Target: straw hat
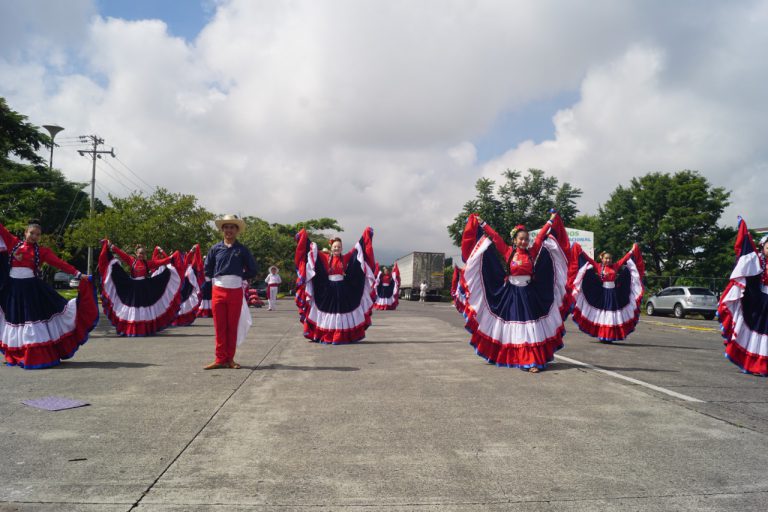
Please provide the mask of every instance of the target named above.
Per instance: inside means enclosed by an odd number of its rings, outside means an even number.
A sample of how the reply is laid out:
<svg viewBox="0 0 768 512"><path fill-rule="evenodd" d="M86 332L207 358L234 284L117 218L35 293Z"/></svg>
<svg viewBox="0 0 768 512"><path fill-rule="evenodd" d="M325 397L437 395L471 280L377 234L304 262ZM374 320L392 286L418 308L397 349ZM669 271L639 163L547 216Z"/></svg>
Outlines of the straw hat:
<svg viewBox="0 0 768 512"><path fill-rule="evenodd" d="M215 220L216 227L221 230L224 225L229 224L233 224L239 227L239 233L245 232L246 225L244 221L235 215L225 215L221 218Z"/></svg>

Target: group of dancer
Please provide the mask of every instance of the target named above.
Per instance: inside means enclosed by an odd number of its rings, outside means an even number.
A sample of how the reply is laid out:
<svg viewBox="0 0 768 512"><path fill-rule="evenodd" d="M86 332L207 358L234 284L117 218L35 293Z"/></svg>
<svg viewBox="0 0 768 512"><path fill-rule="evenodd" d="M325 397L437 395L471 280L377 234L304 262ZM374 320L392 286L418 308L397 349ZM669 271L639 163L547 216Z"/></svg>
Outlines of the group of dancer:
<svg viewBox="0 0 768 512"><path fill-rule="evenodd" d="M553 360L555 352L563 347L564 324L569 313L584 333L606 344L624 340L633 332L639 320L645 269L639 246L636 242L627 254L614 264L611 253L602 252L597 263L577 244L571 246L560 218L554 211L529 248L529 232L520 224L510 233L511 246L476 214L469 217L462 240L463 269L455 268L451 292L456 307L465 317L467 330L472 334L471 343L478 355L499 366L516 367L537 373ZM739 228L735 248L737 260L727 288L722 294L718 310L725 344L725 355L745 373L768 377L768 236L755 244L743 220L739 218Z"/></svg>
<svg viewBox="0 0 768 512"><path fill-rule="evenodd" d="M460 243L464 269L455 268L451 291L455 307L463 314L476 354L497 366L514 367L536 373L546 368L562 345L568 314L583 332L606 344L624 340L633 332L639 320L645 270L642 255L637 243L616 263L611 254L603 251L595 262L578 244L571 245L561 217L555 211L531 243L529 230L520 224L511 231L509 243L479 216L470 214ZM215 360L204 368L240 368L234 357L252 322L243 293L243 284L256 275L257 267L251 252L236 239L246 226L237 216L229 215L215 221L223 237L203 259L198 245L185 254L166 255L158 247L149 259L143 246L137 246L134 257L104 239L98 264L103 311L120 335L148 336L170 325L189 325L198 316L213 316L216 343ZM38 223L30 223L21 241L0 224L0 347L8 364L32 369L52 366L73 355L99 320L96 293L92 280L39 244L41 229ZM374 257L372 228L366 228L358 242L345 254L340 238L330 240L330 250L321 250L304 229L296 235L295 263L297 272L295 299L304 336L312 342L335 345L353 343L363 340L374 310L395 310L398 305L400 279L398 267L381 268ZM768 376L768 236L755 243L741 218L735 247L737 262L718 308L728 358L747 373ZM43 262L80 278L77 298L67 301L39 278ZM280 277L274 265L266 278L270 311L275 308Z"/></svg>
<svg viewBox="0 0 768 512"><path fill-rule="evenodd" d="M98 264L102 310L119 335L132 337L153 335L170 326L189 326L199 317L213 317L216 334L215 360L205 368L240 368L234 360L235 347L244 339L251 320L244 297L244 284L256 274L257 267L252 255L235 237L245 229L245 223L235 216L227 216L216 221L224 239L212 247L204 259L198 244L184 254L176 251L169 255L157 246L149 258L145 246L137 245L132 256L107 239L102 241ZM25 229L23 240L16 237L0 224L0 346L7 364L32 369L51 367L72 356L87 339L99 319L98 303L93 279L57 257L50 249L39 245L42 227L34 220ZM67 301L40 278L43 263L76 276L80 281L76 298ZM280 277L274 266L267 279L271 310L273 308Z"/></svg>

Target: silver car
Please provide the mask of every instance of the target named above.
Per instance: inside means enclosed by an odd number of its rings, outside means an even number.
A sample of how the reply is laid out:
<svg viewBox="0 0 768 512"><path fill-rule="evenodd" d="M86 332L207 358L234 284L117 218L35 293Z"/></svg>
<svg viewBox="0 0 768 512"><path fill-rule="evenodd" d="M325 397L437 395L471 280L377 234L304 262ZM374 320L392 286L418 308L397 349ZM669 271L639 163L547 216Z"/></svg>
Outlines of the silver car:
<svg viewBox="0 0 768 512"><path fill-rule="evenodd" d="M651 296L646 305L646 312L650 316L657 314L671 313L677 318L683 318L688 314L697 313L702 315L705 319L710 320L714 318L718 307L718 298L713 292L706 288L682 286L675 286L666 288Z"/></svg>

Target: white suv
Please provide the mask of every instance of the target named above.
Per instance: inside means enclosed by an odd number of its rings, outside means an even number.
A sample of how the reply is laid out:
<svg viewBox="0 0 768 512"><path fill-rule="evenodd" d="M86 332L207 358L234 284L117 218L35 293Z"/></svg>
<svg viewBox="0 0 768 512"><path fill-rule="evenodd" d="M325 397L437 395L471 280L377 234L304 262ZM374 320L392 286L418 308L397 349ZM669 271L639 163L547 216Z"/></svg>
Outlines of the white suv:
<svg viewBox="0 0 768 512"><path fill-rule="evenodd" d="M672 313L677 318L684 318L687 314L696 313L701 314L705 319L710 320L714 318L718 307L718 298L713 292L706 288L698 287L677 286L666 288L651 296L646 305L646 313L650 316L662 313Z"/></svg>

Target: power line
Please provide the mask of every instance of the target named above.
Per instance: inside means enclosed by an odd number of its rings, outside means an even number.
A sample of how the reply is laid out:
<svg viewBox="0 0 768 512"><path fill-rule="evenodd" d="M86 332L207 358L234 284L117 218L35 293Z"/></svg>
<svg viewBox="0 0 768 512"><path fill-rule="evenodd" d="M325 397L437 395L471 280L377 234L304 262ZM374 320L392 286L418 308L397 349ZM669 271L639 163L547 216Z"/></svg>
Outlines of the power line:
<svg viewBox="0 0 768 512"><path fill-rule="evenodd" d="M136 190L145 191L143 186L138 183L122 172L110 163L109 161L103 160L104 163L121 176L129 182L136 187ZM151 195L151 190L150 193Z"/></svg>
<svg viewBox="0 0 768 512"><path fill-rule="evenodd" d="M111 174L111 172L107 172L106 168L97 165L97 168L103 172L106 176L110 177L113 181L121 186L126 189L129 193L133 192L133 190L128 186L120 180Z"/></svg>
<svg viewBox="0 0 768 512"><path fill-rule="evenodd" d="M85 194L80 195L84 186L77 190L77 191L74 195L71 204L58 232L58 236L61 236L67 224L69 216L72 211L72 208L79 195L82 203L83 198L87 195ZM74 214L73 217L74 220Z"/></svg>
<svg viewBox="0 0 768 512"><path fill-rule="evenodd" d="M100 183L96 183L95 186L106 196L113 195L111 196L116 196L117 194L106 186L107 185L103 185Z"/></svg>
<svg viewBox="0 0 768 512"><path fill-rule="evenodd" d="M144 180L137 174L126 164L119 158L116 155L114 158L130 172L145 184L148 186L150 191L155 189L156 187L153 186L148 183Z"/></svg>
<svg viewBox="0 0 768 512"><path fill-rule="evenodd" d="M75 217L80 210L82 206L83 202L87 196L87 194L82 194L81 196L78 192L78 195L80 195L80 200L77 207L72 213L72 223L75 219ZM58 236L62 236L64 232L65 228L65 226L69 223L65 222L62 226ZM65 216L65 220L66 222L66 218Z"/></svg>

